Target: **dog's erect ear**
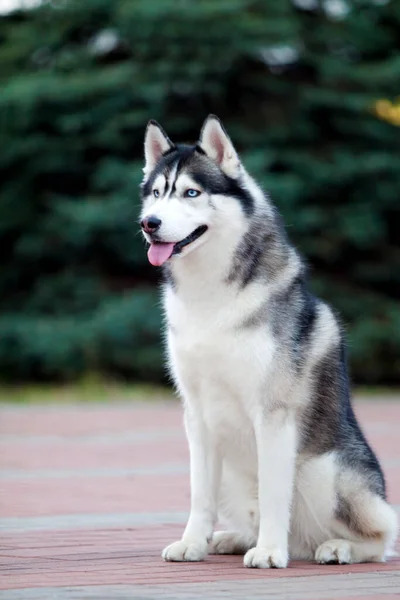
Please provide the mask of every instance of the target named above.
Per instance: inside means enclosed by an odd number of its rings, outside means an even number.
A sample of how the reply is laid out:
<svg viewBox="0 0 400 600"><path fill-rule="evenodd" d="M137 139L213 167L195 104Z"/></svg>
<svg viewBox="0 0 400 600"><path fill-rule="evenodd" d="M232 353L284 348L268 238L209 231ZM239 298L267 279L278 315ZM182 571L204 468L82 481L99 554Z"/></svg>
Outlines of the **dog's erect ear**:
<svg viewBox="0 0 400 600"><path fill-rule="evenodd" d="M146 176L150 174L161 157L164 154L173 148L174 146L160 125L152 119L148 124L146 129L144 146L145 162L145 166L143 170Z"/></svg>
<svg viewBox="0 0 400 600"><path fill-rule="evenodd" d="M208 156L215 161L223 172L234 178L238 177L240 168L240 160L230 139L224 129L219 119L213 115L209 115L203 125L200 136L199 145Z"/></svg>

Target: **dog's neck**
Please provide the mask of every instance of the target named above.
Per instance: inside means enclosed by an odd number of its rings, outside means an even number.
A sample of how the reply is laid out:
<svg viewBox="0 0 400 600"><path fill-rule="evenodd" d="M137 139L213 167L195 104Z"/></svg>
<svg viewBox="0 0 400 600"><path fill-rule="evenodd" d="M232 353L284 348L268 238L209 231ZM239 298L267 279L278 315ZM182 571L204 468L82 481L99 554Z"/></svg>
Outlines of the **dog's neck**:
<svg viewBox="0 0 400 600"><path fill-rule="evenodd" d="M167 268L167 286L172 294L177 296L188 307L198 304L207 305L217 302L228 304L252 294L255 286L265 288L265 295L274 288L279 287L281 278L286 278L289 264L292 273L299 269L300 261L295 250L285 245L280 237L270 239L273 235L267 228L249 231L255 224L250 221L247 230L236 236L215 236L186 256L175 258ZM262 250L259 267L254 277L248 277L249 255L256 255L261 245ZM240 259L243 250L243 260Z"/></svg>

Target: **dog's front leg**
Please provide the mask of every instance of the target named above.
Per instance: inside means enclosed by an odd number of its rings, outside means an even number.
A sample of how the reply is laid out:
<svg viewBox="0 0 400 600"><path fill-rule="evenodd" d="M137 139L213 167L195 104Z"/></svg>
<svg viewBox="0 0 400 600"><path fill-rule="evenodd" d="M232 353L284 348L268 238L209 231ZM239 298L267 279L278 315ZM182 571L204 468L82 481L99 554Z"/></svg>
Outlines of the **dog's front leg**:
<svg viewBox="0 0 400 600"><path fill-rule="evenodd" d="M244 557L244 563L246 567L266 568L275 567L282 568L288 565L288 538L293 487L296 446L296 432L294 416L286 410L281 409L258 415L254 425L256 438L258 459L258 481L260 520L258 540L256 547L249 550Z"/></svg>
<svg viewBox="0 0 400 600"><path fill-rule="evenodd" d="M164 549L162 556L166 561L200 561L204 559L208 550L208 544L211 539L217 513L217 499L221 473L221 457L200 415L193 412L187 408L185 412L185 424L190 453L191 506L189 519L181 540L173 543Z"/></svg>

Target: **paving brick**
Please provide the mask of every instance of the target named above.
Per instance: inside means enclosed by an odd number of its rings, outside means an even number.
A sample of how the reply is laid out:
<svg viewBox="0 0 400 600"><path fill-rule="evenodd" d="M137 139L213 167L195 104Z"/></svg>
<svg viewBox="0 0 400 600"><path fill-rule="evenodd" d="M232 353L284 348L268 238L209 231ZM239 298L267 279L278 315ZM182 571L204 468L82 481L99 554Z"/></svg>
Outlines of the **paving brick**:
<svg viewBox="0 0 400 600"><path fill-rule="evenodd" d="M124 511L162 511L166 506L170 510L186 510L189 505L189 498L188 475L163 475L165 476L109 477L95 477L85 478L77 477L66 479L48 479L2 480L0 490L0 514L4 517L18 517L81 513L94 513Z"/></svg>
<svg viewBox="0 0 400 600"><path fill-rule="evenodd" d="M74 469L78 464L80 469L99 468L130 468L156 466L165 461L165 441L154 441L150 444L148 443L127 441L113 444L101 438L94 443L89 444L84 440L70 439L51 440L46 444L39 444L34 441L20 440L18 444L8 441L0 442L0 469ZM176 463L180 462L188 464L188 454L187 445L182 434L181 439L168 441L168 462Z"/></svg>
<svg viewBox="0 0 400 600"><path fill-rule="evenodd" d="M400 470L399 466L394 466L392 467L386 467L384 470L387 483L387 492L389 501L394 504L400 504Z"/></svg>
<svg viewBox="0 0 400 600"><path fill-rule="evenodd" d="M26 435L60 435L69 437L126 431L132 429L148 430L175 427L182 428L182 416L175 401L167 403L160 403L142 404L136 403L87 405L83 404L51 405L3 406L1 410L0 434Z"/></svg>
<svg viewBox="0 0 400 600"><path fill-rule="evenodd" d="M298 577L280 578L269 577L273 571L263 572L259 578L245 581L227 579L215 582L199 582L195 584L185 583L167 582L162 586L155 586L147 582L143 585L131 584L114 584L103 586L102 585L46 587L46 600L148 600L157 599L170 600L210 598L210 600L218 600L224 598L235 600L246 598L261 598L269 600L331 600L335 599L348 600L352 599L363 600L398 600L400 572L384 573L375 573L323 575L311 577L302 575ZM43 588L28 588L23 590L11 590L3 595L0 591L0 600L43 600Z"/></svg>

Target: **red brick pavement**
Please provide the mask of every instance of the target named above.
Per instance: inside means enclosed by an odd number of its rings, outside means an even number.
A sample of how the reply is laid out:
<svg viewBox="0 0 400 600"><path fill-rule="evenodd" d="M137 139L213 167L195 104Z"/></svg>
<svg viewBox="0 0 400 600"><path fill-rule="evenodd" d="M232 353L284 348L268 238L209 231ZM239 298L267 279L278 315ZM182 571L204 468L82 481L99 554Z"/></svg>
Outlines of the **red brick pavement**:
<svg viewBox="0 0 400 600"><path fill-rule="evenodd" d="M165 441L140 442L111 440L113 442L103 443L96 439L91 443L75 438L67 438L51 442L51 453L47 444L39 444L35 441L14 442L0 441L1 469L75 469L78 463L80 469L113 468L117 465L121 468L134 468L158 466L160 462L185 463L188 459L188 452L186 444L182 444L182 439L168 440L168 456L165 458Z"/></svg>
<svg viewBox="0 0 400 600"><path fill-rule="evenodd" d="M317 577L328 576L333 594L329 598L378 598L383 591L387 600L400 591L394 582L400 571L400 559L392 559L384 565L319 566L312 563L293 562L288 570L261 571L244 569L241 557L208 557L204 563L179 564L163 563L159 554L165 544L179 537L183 524L173 524L175 515L187 511L189 506L187 451L179 405L172 402L168 405L90 405L34 407L2 407L0 423L0 523L2 530L0 545L0 590L26 589L26 598L31 598L35 588L61 588L65 586L115 586L116 590L123 586L154 586L153 597L160 595L170 586L176 586L176 597L184 597L183 584L196 586L207 583L247 582L250 586L264 579L272 580L293 578L293 588L284 598L296 598L296 580L307 590L308 577L310 594ZM400 449L397 430L400 419L400 402L358 402L357 410L371 443L383 462L388 481L390 501L400 505ZM342 594L335 583L337 574L347 574L352 577L381 573L389 587L363 590L357 585L350 594L345 586ZM152 513L163 513L165 523L151 524ZM80 526L68 527L68 517L78 515ZM111 515L118 525L107 525L105 515ZM94 515L97 520L95 528L89 524ZM216 587L212 593L222 593L223 587ZM129 518L134 519L135 526L129 525ZM304 599L312 596L305 590Z"/></svg>

